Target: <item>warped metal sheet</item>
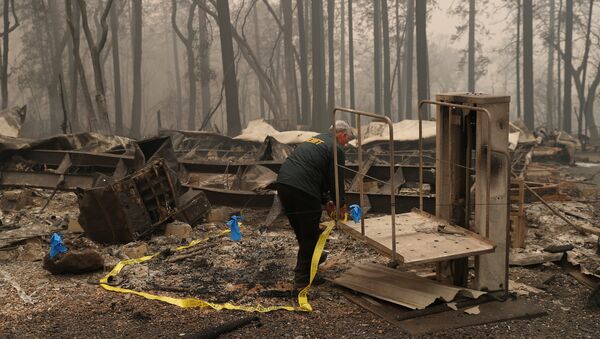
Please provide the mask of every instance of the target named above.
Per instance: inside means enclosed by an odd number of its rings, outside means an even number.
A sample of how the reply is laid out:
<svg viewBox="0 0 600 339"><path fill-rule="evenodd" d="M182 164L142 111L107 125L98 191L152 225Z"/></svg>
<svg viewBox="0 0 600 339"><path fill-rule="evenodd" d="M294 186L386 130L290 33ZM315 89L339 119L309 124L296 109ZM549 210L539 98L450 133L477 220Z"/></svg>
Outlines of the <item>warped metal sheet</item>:
<svg viewBox="0 0 600 339"><path fill-rule="evenodd" d="M457 296L461 296L473 299L476 299L487 292L446 285L440 283L429 279L420 277L412 273L404 272L381 265L370 263L355 266L333 281L336 284L371 296L413 309L423 309L430 305L439 299L448 302L454 300Z"/></svg>

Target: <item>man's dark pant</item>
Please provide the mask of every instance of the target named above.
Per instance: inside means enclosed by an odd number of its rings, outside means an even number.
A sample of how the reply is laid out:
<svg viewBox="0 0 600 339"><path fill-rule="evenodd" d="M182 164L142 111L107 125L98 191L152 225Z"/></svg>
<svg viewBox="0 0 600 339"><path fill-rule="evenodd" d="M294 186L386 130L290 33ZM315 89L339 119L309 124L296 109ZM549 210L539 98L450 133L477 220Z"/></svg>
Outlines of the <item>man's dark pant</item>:
<svg viewBox="0 0 600 339"><path fill-rule="evenodd" d="M313 252L321 232L319 227L322 209L320 200L296 188L283 184L279 184L277 189L279 197L285 212L294 231L299 245L299 250L297 256L297 262L295 270L295 278L296 282L308 283L310 268Z"/></svg>

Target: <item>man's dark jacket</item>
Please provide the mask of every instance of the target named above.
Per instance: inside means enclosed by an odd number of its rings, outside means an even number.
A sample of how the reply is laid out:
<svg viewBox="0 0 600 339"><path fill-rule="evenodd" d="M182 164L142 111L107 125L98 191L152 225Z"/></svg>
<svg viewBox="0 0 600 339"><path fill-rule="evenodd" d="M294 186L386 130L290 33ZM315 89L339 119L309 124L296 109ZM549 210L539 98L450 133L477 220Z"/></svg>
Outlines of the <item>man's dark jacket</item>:
<svg viewBox="0 0 600 339"><path fill-rule="evenodd" d="M333 145L333 136L330 132L317 135L298 145L294 151L286 160L282 165L278 174L277 183L291 186L307 193L324 202L328 199L335 201L335 187ZM338 166L339 193L341 205L345 203L344 194L344 169ZM345 164L345 158L343 150L338 142L337 150L338 154L338 164L342 166Z"/></svg>

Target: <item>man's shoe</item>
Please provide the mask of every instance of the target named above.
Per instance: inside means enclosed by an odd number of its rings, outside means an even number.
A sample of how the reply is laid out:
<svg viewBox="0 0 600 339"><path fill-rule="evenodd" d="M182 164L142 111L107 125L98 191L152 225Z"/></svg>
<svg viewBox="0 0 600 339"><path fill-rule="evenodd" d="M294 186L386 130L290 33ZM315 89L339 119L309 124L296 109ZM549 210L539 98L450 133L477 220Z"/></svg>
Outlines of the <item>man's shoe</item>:
<svg viewBox="0 0 600 339"><path fill-rule="evenodd" d="M307 286L309 281L309 276L302 275L304 276L299 276L295 277L294 282L294 291L299 292ZM326 279L321 276L321 275L317 273L314 278L311 285L312 286L320 285L326 282Z"/></svg>
<svg viewBox="0 0 600 339"><path fill-rule="evenodd" d="M327 259L328 257L329 251L324 251L326 250L322 251L319 261L319 265L323 264Z"/></svg>

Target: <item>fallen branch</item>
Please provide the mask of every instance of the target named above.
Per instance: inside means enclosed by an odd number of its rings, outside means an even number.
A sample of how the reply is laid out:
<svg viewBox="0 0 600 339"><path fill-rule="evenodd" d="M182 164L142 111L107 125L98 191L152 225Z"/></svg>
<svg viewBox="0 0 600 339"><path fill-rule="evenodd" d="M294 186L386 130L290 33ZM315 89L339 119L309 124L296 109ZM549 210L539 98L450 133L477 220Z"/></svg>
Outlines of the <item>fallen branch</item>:
<svg viewBox="0 0 600 339"><path fill-rule="evenodd" d="M4 271L0 271L1 274L2 272L2 277L9 283L11 284L13 288L17 291L18 296L27 304L34 304L35 302L31 296L25 293L25 292L9 273Z"/></svg>
<svg viewBox="0 0 600 339"><path fill-rule="evenodd" d="M525 188L530 192L541 202L557 216L564 221L569 225L576 229L583 234L592 234L600 236L600 228L597 228L589 226L584 226L578 225L572 222L559 212L546 202L541 196L525 183L524 184Z"/></svg>

